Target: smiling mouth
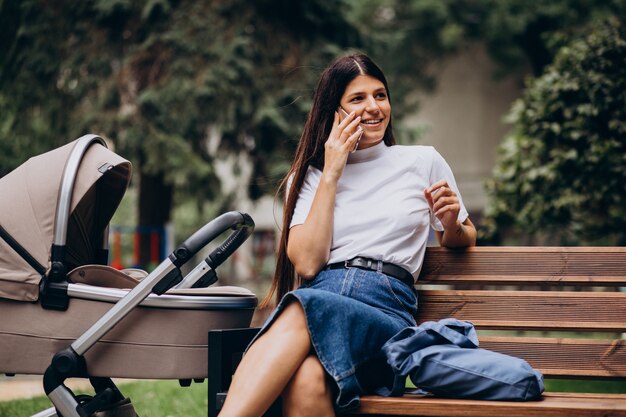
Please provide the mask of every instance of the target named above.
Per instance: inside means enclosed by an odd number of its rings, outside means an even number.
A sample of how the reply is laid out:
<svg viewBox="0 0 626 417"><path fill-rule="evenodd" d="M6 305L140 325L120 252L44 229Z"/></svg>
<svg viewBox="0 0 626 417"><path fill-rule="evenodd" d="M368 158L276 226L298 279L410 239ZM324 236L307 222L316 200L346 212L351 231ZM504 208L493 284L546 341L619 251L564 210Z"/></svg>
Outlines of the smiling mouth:
<svg viewBox="0 0 626 417"><path fill-rule="evenodd" d="M362 121L361 124L366 125L376 125L382 122L384 120L382 119L369 119L371 120Z"/></svg>

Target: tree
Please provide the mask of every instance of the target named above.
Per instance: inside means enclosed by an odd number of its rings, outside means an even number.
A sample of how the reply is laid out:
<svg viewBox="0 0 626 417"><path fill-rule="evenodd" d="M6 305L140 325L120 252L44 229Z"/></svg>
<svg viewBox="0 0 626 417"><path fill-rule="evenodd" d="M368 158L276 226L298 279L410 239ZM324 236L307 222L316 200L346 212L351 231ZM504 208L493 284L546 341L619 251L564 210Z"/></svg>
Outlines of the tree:
<svg viewBox="0 0 626 417"><path fill-rule="evenodd" d="M350 47L363 49L383 66L393 87L394 118L415 112L414 90L434 87L436 59L452 53L468 41L485 41L504 68L518 67L521 59L540 69L549 60L535 57L536 52L556 50L544 35L570 28L574 30L594 16L623 10L623 1L561 0L540 7L524 0L379 0L217 0L202 2L187 0L90 0L76 3L36 0L0 1L0 176L29 156L60 145L89 131L106 135L121 154L133 161L140 190L139 225L161 225L170 218L173 204L189 198L214 201L218 211L232 209L232 197L224 193L214 171L215 162L235 156L252 164L253 170L247 194L253 199L275 191L278 180L284 175L299 136L318 73L334 56ZM411 133L399 129L401 142L407 142Z"/></svg>
<svg viewBox="0 0 626 417"><path fill-rule="evenodd" d="M0 165L5 173L30 155L64 143L87 132L103 133L113 142L118 152L134 162L140 190L139 226L162 225L169 219L174 199L191 197L221 201L221 211L231 209L228 196L223 196L213 166L215 160L242 153L251 160L255 169L249 195L255 198L277 185L269 169L275 161L285 158L295 146L304 117L311 87L320 67L347 45L359 45L359 34L343 18L343 1L214 1L210 2L151 0L96 0L74 3L33 1L1 3L3 50L8 51L1 59L0 92ZM148 242L143 242L142 260L148 259Z"/></svg>
<svg viewBox="0 0 626 417"><path fill-rule="evenodd" d="M497 77L512 73L525 74L530 69L535 76L541 74L546 65L551 63L560 46L590 22L606 16L626 16L626 2L622 0L553 0L541 3L523 0L350 0L353 7L348 17L361 32L369 34L364 40L367 49L382 65L388 73L395 92L394 114L414 113L417 105L415 90L434 90L438 73L437 61L458 51L469 43L476 42L485 44L490 55L498 65Z"/></svg>
<svg viewBox="0 0 626 417"><path fill-rule="evenodd" d="M58 58L61 47L50 34L57 34L63 36L56 14L50 8L44 7L37 12L33 10L35 5L30 2L21 2L2 1L0 5L0 176L5 174L34 154L43 152L67 142L67 138L59 134L68 130L69 120L64 117L58 117L65 109L73 107L74 103L73 97L57 87L60 65Z"/></svg>
<svg viewBox="0 0 626 417"><path fill-rule="evenodd" d="M539 78L529 80L524 96L515 103L509 116L514 128L502 145L493 178L488 184L488 192L491 200L486 212L487 222L485 237L497 241L505 230L515 230L544 236L548 242L570 244L575 242L626 245L626 66L626 26L616 18L592 26L588 34L561 49L555 60Z"/></svg>

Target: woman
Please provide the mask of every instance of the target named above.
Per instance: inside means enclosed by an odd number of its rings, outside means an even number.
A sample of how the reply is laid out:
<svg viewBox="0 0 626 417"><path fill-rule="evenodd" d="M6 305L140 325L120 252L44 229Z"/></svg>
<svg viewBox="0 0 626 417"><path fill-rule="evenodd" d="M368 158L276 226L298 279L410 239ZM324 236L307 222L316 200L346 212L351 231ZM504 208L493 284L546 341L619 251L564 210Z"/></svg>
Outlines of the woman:
<svg viewBox="0 0 626 417"><path fill-rule="evenodd" d="M475 245L476 231L459 197L453 175L443 159L431 146L396 146L392 128L389 92L383 72L365 55L357 54L336 59L321 76L287 182L284 225L272 289L265 302L275 294L280 303L248 350L237 370L220 416L259 416L281 395L285 416L330 416L358 405L359 395L370 392L387 393L393 384L393 376L380 349L385 342L404 327L415 325L414 316L417 306L413 284L421 269L430 223L442 245L450 247ZM292 292L296 273L302 285Z"/></svg>

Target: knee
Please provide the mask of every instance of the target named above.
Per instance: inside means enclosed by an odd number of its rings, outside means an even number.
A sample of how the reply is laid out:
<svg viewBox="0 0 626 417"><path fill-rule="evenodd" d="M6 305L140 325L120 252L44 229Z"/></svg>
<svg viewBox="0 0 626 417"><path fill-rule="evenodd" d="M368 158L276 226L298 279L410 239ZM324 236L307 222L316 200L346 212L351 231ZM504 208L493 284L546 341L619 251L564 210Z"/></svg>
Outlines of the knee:
<svg viewBox="0 0 626 417"><path fill-rule="evenodd" d="M312 416L329 415L328 412L332 412L332 399L330 386L327 379L327 375L323 367L318 358L314 355L309 355L303 362L291 379L283 392L283 414L286 416L297 416L301 417Z"/></svg>
<svg viewBox="0 0 626 417"><path fill-rule="evenodd" d="M278 329L281 332L303 331L308 333L305 315L303 308L299 302L294 301L288 304L280 314L270 328Z"/></svg>
<svg viewBox="0 0 626 417"><path fill-rule="evenodd" d="M326 394L327 390L326 375L325 370L316 355L309 355L302 363L290 381L288 387L289 391L292 391L296 395L321 395Z"/></svg>

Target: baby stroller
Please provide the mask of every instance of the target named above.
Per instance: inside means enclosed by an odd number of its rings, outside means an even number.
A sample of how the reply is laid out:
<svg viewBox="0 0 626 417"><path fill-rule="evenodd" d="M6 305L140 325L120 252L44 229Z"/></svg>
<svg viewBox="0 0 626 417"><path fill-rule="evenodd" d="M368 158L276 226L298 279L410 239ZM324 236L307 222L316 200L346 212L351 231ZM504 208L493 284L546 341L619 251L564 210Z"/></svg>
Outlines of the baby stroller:
<svg viewBox="0 0 626 417"><path fill-rule="evenodd" d="M108 225L124 194L130 180L131 164L108 149L99 136L86 135L62 147L30 159L0 180L0 351L0 373L43 375L44 390L54 406L36 416L88 417L109 415L106 410L116 410L112 416L135 416L135 411L110 378L202 380L207 376L207 330L249 327L258 299L251 291L237 287L207 287L218 279L214 270L239 247L253 231L254 223L248 214L229 212L216 218L194 233L149 274L136 270L118 271L108 266ZM231 234L224 242L184 277L179 269L215 238L229 230ZM73 377L88 378L96 393L92 396L77 396L64 385L65 380Z"/></svg>

